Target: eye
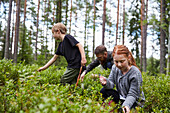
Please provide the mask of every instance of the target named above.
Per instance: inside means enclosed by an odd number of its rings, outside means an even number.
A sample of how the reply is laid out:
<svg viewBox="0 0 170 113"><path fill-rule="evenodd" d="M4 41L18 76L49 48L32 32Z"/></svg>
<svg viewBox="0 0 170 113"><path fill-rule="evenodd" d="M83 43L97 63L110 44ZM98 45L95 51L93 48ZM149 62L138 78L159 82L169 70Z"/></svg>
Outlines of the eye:
<svg viewBox="0 0 170 113"><path fill-rule="evenodd" d="M103 57L98 57L96 58L101 59Z"/></svg>
<svg viewBox="0 0 170 113"><path fill-rule="evenodd" d="M120 63L123 63L125 61L120 61Z"/></svg>
<svg viewBox="0 0 170 113"><path fill-rule="evenodd" d="M118 63L118 61L115 61L115 63Z"/></svg>
<svg viewBox="0 0 170 113"><path fill-rule="evenodd" d="M122 63L126 60L121 60L123 61L119 61Z"/></svg>

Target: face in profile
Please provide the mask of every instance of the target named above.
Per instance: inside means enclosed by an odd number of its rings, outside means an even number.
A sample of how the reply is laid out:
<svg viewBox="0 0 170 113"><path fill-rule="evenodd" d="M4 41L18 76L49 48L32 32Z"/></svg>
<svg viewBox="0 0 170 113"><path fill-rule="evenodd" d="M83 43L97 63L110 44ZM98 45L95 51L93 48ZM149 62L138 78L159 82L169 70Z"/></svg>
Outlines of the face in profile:
<svg viewBox="0 0 170 113"><path fill-rule="evenodd" d="M107 57L107 52L102 53L104 54L96 54L97 59L101 62L102 62L102 63L106 61Z"/></svg>
<svg viewBox="0 0 170 113"><path fill-rule="evenodd" d="M59 34L59 30L53 32L53 37L57 40L61 39L59 37L60 32Z"/></svg>

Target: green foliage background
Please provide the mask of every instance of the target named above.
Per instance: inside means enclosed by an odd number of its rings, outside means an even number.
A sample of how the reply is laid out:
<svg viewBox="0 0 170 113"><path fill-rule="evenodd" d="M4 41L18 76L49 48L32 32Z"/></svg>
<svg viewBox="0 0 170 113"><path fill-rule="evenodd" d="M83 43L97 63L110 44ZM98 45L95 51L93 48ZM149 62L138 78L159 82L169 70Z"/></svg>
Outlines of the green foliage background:
<svg viewBox="0 0 170 113"><path fill-rule="evenodd" d="M68 84L64 86L59 84L60 78L64 72L66 68L62 67L58 67L53 65L46 70L41 72L36 72L39 66L37 65L26 65L23 63L13 64L12 61L6 60L0 60L0 70L2 70L0 73L0 112L7 112L5 113L15 112L40 113L46 112L54 113L52 112L73 113L81 112L84 113L96 113L103 112L107 113L114 109L115 113L120 106L121 105L115 105L114 103L109 106L108 103L110 99L107 99L105 102L106 104L104 108L102 104L103 103L101 94L99 93L102 86L100 85L98 77L94 78L91 74L101 74L104 76L108 77L110 70L103 70L98 67L86 75L83 82L79 82L78 86L72 85L68 85ZM150 76L146 73L143 73L143 92L144 90L146 100L144 108L137 108L136 111L132 110L132 112L145 112L166 113L170 112L170 106L169 102L170 92L169 76L161 75L154 76Z"/></svg>

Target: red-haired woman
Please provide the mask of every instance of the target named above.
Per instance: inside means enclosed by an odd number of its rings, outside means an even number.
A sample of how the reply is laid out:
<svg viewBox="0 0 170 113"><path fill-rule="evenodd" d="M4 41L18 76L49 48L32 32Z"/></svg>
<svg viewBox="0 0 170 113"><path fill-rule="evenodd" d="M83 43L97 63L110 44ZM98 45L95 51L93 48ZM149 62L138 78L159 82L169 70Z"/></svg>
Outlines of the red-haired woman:
<svg viewBox="0 0 170 113"><path fill-rule="evenodd" d="M113 102L114 100L117 104L120 100L121 101L124 113L126 112L129 113L130 111L130 109L134 108L137 106L141 106L145 99L144 94L142 90L142 76L140 71L136 64L135 60L132 55L132 54L125 45L118 45L114 47L112 55L113 55L114 65L113 65L108 79L102 76L100 76L100 81L104 88L102 88L100 92L102 93L102 95L105 99L111 96L112 98L113 96ZM117 90L112 89L115 87L115 85Z"/></svg>

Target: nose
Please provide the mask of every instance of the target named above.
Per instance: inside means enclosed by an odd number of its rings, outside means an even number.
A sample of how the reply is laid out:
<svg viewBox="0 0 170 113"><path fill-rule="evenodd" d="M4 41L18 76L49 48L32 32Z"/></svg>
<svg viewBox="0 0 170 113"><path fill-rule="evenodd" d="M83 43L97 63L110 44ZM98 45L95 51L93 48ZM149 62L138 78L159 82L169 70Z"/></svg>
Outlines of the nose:
<svg viewBox="0 0 170 113"><path fill-rule="evenodd" d="M121 63L119 61L118 63L118 67L121 67Z"/></svg>

